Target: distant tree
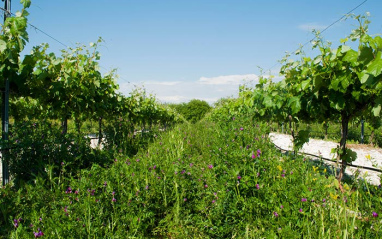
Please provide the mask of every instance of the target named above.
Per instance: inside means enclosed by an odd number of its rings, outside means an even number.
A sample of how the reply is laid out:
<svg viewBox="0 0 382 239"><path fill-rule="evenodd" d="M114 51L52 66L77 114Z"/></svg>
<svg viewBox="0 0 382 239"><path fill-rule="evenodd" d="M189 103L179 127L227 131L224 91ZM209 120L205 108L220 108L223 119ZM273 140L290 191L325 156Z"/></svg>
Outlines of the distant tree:
<svg viewBox="0 0 382 239"><path fill-rule="evenodd" d="M192 123L195 123L204 117L206 113L210 111L212 108L206 101L194 99L189 102L169 106L173 108L187 120Z"/></svg>

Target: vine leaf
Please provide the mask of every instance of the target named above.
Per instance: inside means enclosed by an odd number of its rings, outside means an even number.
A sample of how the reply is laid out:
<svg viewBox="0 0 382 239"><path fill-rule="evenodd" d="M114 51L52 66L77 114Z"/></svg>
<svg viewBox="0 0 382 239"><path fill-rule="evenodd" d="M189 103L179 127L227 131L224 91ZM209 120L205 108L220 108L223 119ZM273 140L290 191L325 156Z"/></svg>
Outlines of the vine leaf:
<svg viewBox="0 0 382 239"><path fill-rule="evenodd" d="M290 98L288 104L291 108L292 112L292 114L294 114L298 113L301 109L301 105L299 97L295 96L295 97Z"/></svg>
<svg viewBox="0 0 382 239"><path fill-rule="evenodd" d="M372 48L368 47L362 47L360 50L360 55L359 53L358 60L359 62L364 64L366 65L371 61L374 59L373 51Z"/></svg>
<svg viewBox="0 0 382 239"><path fill-rule="evenodd" d="M6 46L6 42L5 41L0 39L0 52L4 52L5 51L7 47Z"/></svg>
<svg viewBox="0 0 382 239"><path fill-rule="evenodd" d="M375 59L372 63L371 62L367 69L367 72L372 75L376 77L382 73L382 60L380 57L379 59ZM379 57L381 56L381 52L378 53Z"/></svg>

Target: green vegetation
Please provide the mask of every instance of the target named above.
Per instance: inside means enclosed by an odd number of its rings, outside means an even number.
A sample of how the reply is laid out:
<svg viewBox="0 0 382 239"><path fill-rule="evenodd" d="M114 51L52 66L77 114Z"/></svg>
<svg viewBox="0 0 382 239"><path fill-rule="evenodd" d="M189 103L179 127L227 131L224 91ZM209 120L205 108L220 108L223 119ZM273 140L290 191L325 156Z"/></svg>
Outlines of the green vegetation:
<svg viewBox="0 0 382 239"><path fill-rule="evenodd" d="M280 154L269 141L261 125L253 124L245 119L237 118L223 124L216 124L205 122L194 125L180 125L156 138L147 150L142 149L137 155L130 157L120 154L103 166L95 164L88 169L73 172L70 162L64 161L57 166L58 174L51 174L51 168L47 168L47 176L37 178L33 184L22 184L18 189L8 186L1 190L0 198L2 207L1 234L8 237L32 238L39 228L46 238L114 237L135 238L149 237L168 238L192 237L197 238L223 238L232 237L245 238L274 237L297 238L306 237L319 238L346 237L351 235L357 238L372 237L380 237L382 227L376 214L380 213L382 190L358 181L345 183L341 193L337 180L332 176L330 168L320 163L311 162L302 157L293 157Z"/></svg>
<svg viewBox="0 0 382 239"><path fill-rule="evenodd" d="M288 130L291 134L295 143L295 152L305 144L300 139L308 139L308 137L298 137L299 132L303 132L305 136L309 136L309 129L295 133L296 124L320 122L326 125L332 121L339 121L341 128L340 146L335 151L341 164L340 173L338 179L340 183L347 164L356 159L349 156L355 154L346 145L349 133L349 125L350 121L365 119L371 122L379 122L371 125L375 129L380 123L380 113L382 105L382 38L378 36L371 36L367 33L369 22L366 16L353 16L359 25L347 38L341 40L341 45L335 49L330 48L331 44L323 41L318 33L313 44L313 49L318 49L319 53L316 57L307 57L301 49L295 52L296 61L288 55L281 61L283 65L280 72L286 78L282 81L274 83L271 78L261 78L254 89L241 88L239 99L226 102L210 117L216 120L227 120L227 112L232 118L237 114L243 114L258 120L267 121L270 125L274 122L289 122ZM350 40L358 43L358 49L354 50L346 44Z"/></svg>
<svg viewBox="0 0 382 239"><path fill-rule="evenodd" d="M305 56L296 61L286 61L282 70L286 77L284 81L275 84L271 79L262 78L255 89L241 87L239 98L222 100L207 114L211 107L205 102L196 100L180 105L182 117L169 107L159 104L153 96L147 96L141 89L135 89L128 97L118 94L114 71L102 76L98 70L99 54L96 49L100 41L88 47L82 46L64 51L60 57L47 52L47 45L36 47L32 53L19 62L19 54L28 37L25 31L27 11L23 10L21 14L6 20L0 40L0 85L7 78L11 79L13 121L11 125L9 140L1 145L10 149L2 158L10 167L11 183L0 189L0 238L258 238L381 238L382 188L350 177L336 179L333 175L336 168L293 154L285 155L276 150L268 137L273 123L288 122L288 130L294 138L294 151L298 150L310 136L310 127L302 128L302 124L322 123L327 130L330 122L341 122L341 148L337 149L343 163L349 153L346 147L348 122L355 122L362 112L369 122L371 133L380 126L382 62L381 58L382 38L368 36L366 32L368 22L363 17L356 17L361 26L349 38L360 42L358 51L354 51L344 44L333 50L319 40L316 45L322 54L312 59ZM99 147L92 148L84 132L88 129L98 129ZM31 1L23 0L24 8L29 7ZM184 123L183 118L194 124Z"/></svg>
<svg viewBox="0 0 382 239"><path fill-rule="evenodd" d="M176 104L172 104L171 107L173 108L180 114L188 121L192 123L195 123L202 119L212 108L206 101L195 99L194 99L186 103Z"/></svg>

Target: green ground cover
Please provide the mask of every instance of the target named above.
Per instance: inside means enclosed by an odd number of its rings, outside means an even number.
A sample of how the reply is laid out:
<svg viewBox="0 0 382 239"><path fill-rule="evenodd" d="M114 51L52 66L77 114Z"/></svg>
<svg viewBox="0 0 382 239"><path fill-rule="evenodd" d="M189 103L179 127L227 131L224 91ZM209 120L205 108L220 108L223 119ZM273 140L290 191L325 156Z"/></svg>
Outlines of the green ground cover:
<svg viewBox="0 0 382 239"><path fill-rule="evenodd" d="M110 161L110 154L104 154L105 160L111 162L101 166L94 164L89 168L78 170L68 170L65 159L59 159L61 164L46 167L46 175L36 177L32 182L20 183L16 186L9 185L0 190L0 235L5 238L210 238L378 238L382 236L380 219L382 190L378 187L351 180L344 183L342 193L338 188L338 182L326 166L318 162L312 162L300 156L283 155L274 148L267 137L265 126L242 119L235 119L223 124L206 122L193 125L185 124L156 136L152 143L132 157L119 153ZM54 166L59 169L57 174L50 173Z"/></svg>

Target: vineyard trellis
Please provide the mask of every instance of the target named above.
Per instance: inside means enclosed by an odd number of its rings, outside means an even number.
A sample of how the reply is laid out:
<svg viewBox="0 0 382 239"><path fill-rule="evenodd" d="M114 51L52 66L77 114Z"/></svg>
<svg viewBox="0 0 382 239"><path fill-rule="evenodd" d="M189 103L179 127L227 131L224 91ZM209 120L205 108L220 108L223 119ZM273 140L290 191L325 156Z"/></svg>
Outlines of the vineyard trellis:
<svg viewBox="0 0 382 239"><path fill-rule="evenodd" d="M355 153L346 147L350 120L355 119L367 119L371 122L381 122L380 118L382 105L382 38L378 36L372 36L367 33L370 22L366 16L352 16L358 23L358 28L354 29L349 36L341 40L339 47L332 49L331 44L324 41L317 31L313 43L313 49L317 49L319 53L314 57L307 57L301 49L297 50L294 54L297 60L292 59L289 54L280 61L283 65L279 73L284 76L284 80L273 83L272 78L260 77L259 82L254 89L247 89L243 87L237 100L226 101L209 117L213 119L222 120L240 116L246 117L251 116L254 120L265 121L269 125L273 122L289 122L289 132L293 138L295 152L297 152L309 138L310 129L306 129L295 132L293 125L299 122L320 122L341 121L341 135L340 146L335 149L341 164L340 173L338 177L339 183L347 165L355 160ZM354 50L346 43L349 41L358 43L358 49ZM380 127L377 123L372 130Z"/></svg>
<svg viewBox="0 0 382 239"><path fill-rule="evenodd" d="M132 129L156 124L161 125L171 125L175 122L183 120L176 112L158 102L154 95L146 95L144 90L136 89L126 96L118 92L117 75L114 69L105 74L101 74L99 63L101 57L97 47L103 42L102 37L88 46L79 44L75 47L62 50L60 56L50 53L48 43L33 47L31 53L24 56L20 55L28 40L27 25L28 8L31 4L30 0L22 0L23 9L18 13L6 18L2 27L2 33L0 37L0 85L9 85L9 92L10 112L15 125L27 120L37 122L45 120L49 120L53 122L60 121L63 136L68 133L68 121L73 120L77 132L80 136L81 125L87 120L97 121L99 128L98 132L101 139L105 121L115 122L121 119L128 122ZM7 138L7 133L3 133L2 146L3 154L3 168L4 184L8 182L7 167L6 148L12 147L16 139L13 137ZM2 123L3 132L7 131L8 123ZM7 115L3 113L2 118L3 122L8 122ZM4 93L2 102L6 105L7 99ZM6 8L10 1L6 0Z"/></svg>

